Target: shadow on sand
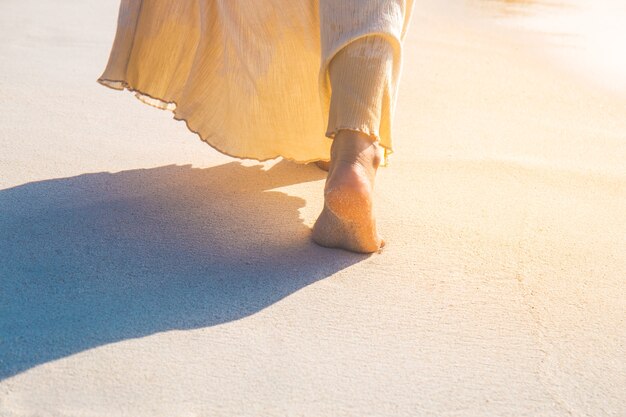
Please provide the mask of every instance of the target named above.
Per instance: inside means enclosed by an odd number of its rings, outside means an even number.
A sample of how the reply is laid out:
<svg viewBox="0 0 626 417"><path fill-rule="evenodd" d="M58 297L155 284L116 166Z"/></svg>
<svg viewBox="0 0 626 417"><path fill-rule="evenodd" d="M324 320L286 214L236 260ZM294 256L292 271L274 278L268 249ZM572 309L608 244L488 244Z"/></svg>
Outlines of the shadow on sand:
<svg viewBox="0 0 626 417"><path fill-rule="evenodd" d="M322 179L325 174L316 168L283 162L264 172L260 166L246 167L236 162L205 169L195 169L189 166L168 166L115 173L97 173L30 183L0 191L0 380L15 375L37 365L101 345L169 330L201 328L239 319L259 311L306 286L362 260L365 256L321 248L310 242L309 229L299 217L298 209L304 206L304 200L271 189L296 183Z"/></svg>

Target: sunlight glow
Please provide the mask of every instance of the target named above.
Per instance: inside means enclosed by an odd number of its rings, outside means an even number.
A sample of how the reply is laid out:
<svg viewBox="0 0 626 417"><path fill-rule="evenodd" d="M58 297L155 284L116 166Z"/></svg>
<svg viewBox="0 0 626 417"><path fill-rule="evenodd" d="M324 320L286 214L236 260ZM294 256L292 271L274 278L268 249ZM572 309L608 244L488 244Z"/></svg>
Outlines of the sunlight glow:
<svg viewBox="0 0 626 417"><path fill-rule="evenodd" d="M626 92L626 18L626 2L615 0L600 0L588 1L580 0L558 1L544 1L484 0L479 4L483 10L499 18L502 24L511 24L517 27L545 35L548 49L551 55L561 63L592 80L596 84L613 91Z"/></svg>

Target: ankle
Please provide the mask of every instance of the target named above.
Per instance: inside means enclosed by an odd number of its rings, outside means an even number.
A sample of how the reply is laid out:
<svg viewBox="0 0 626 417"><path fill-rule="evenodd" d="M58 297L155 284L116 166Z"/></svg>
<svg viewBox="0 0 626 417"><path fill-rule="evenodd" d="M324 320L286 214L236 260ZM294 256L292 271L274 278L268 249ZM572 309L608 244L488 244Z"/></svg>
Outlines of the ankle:
<svg viewBox="0 0 626 417"><path fill-rule="evenodd" d="M338 132L333 141L331 148L331 162L340 162L359 165L365 168L376 170L382 162L383 154L381 146L370 136L364 133L356 131L342 129Z"/></svg>

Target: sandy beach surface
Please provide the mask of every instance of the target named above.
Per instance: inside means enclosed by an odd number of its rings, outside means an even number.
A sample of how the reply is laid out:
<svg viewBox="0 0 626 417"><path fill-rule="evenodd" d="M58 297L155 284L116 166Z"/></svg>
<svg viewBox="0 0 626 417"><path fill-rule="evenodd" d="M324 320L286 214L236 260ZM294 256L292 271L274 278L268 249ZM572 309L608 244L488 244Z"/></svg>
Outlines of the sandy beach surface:
<svg viewBox="0 0 626 417"><path fill-rule="evenodd" d="M106 89L95 82L105 65L115 28L118 2L90 0L2 0L0 8L0 416L500 416L626 416L626 94L594 84L537 53L537 38L497 25L477 24L462 14L447 12L433 0L418 2L406 43L404 71L395 127L395 154L376 180L379 229L389 243L381 255L363 256L316 247L310 240L310 228L321 209L324 173L314 167L282 162L241 162L216 153L165 112L145 106L127 94Z"/></svg>

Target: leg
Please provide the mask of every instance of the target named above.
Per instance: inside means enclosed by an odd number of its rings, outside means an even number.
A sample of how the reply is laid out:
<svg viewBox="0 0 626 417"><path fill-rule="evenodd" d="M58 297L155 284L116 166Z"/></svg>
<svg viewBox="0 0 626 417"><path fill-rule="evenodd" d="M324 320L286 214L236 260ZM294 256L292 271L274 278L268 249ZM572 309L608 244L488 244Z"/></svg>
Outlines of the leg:
<svg viewBox="0 0 626 417"><path fill-rule="evenodd" d="M341 248L356 252L369 253L379 250L384 243L377 233L373 209L373 189L376 172L382 159L382 150L372 138L362 133L349 130L339 130L334 139L331 150L331 161L324 191L324 209L313 227L313 240L321 246Z"/></svg>
<svg viewBox="0 0 626 417"><path fill-rule="evenodd" d="M332 60L329 67L330 80L332 89L327 136L333 138L329 171L324 192L324 208L313 229L313 240L322 246L342 248L356 252L369 253L377 251L384 244L377 232L373 209L373 191L375 176L383 156L383 150L378 141L382 120L383 103L389 83L391 66L393 62L393 49L386 39L376 36L370 36L355 41L343 48Z"/></svg>

